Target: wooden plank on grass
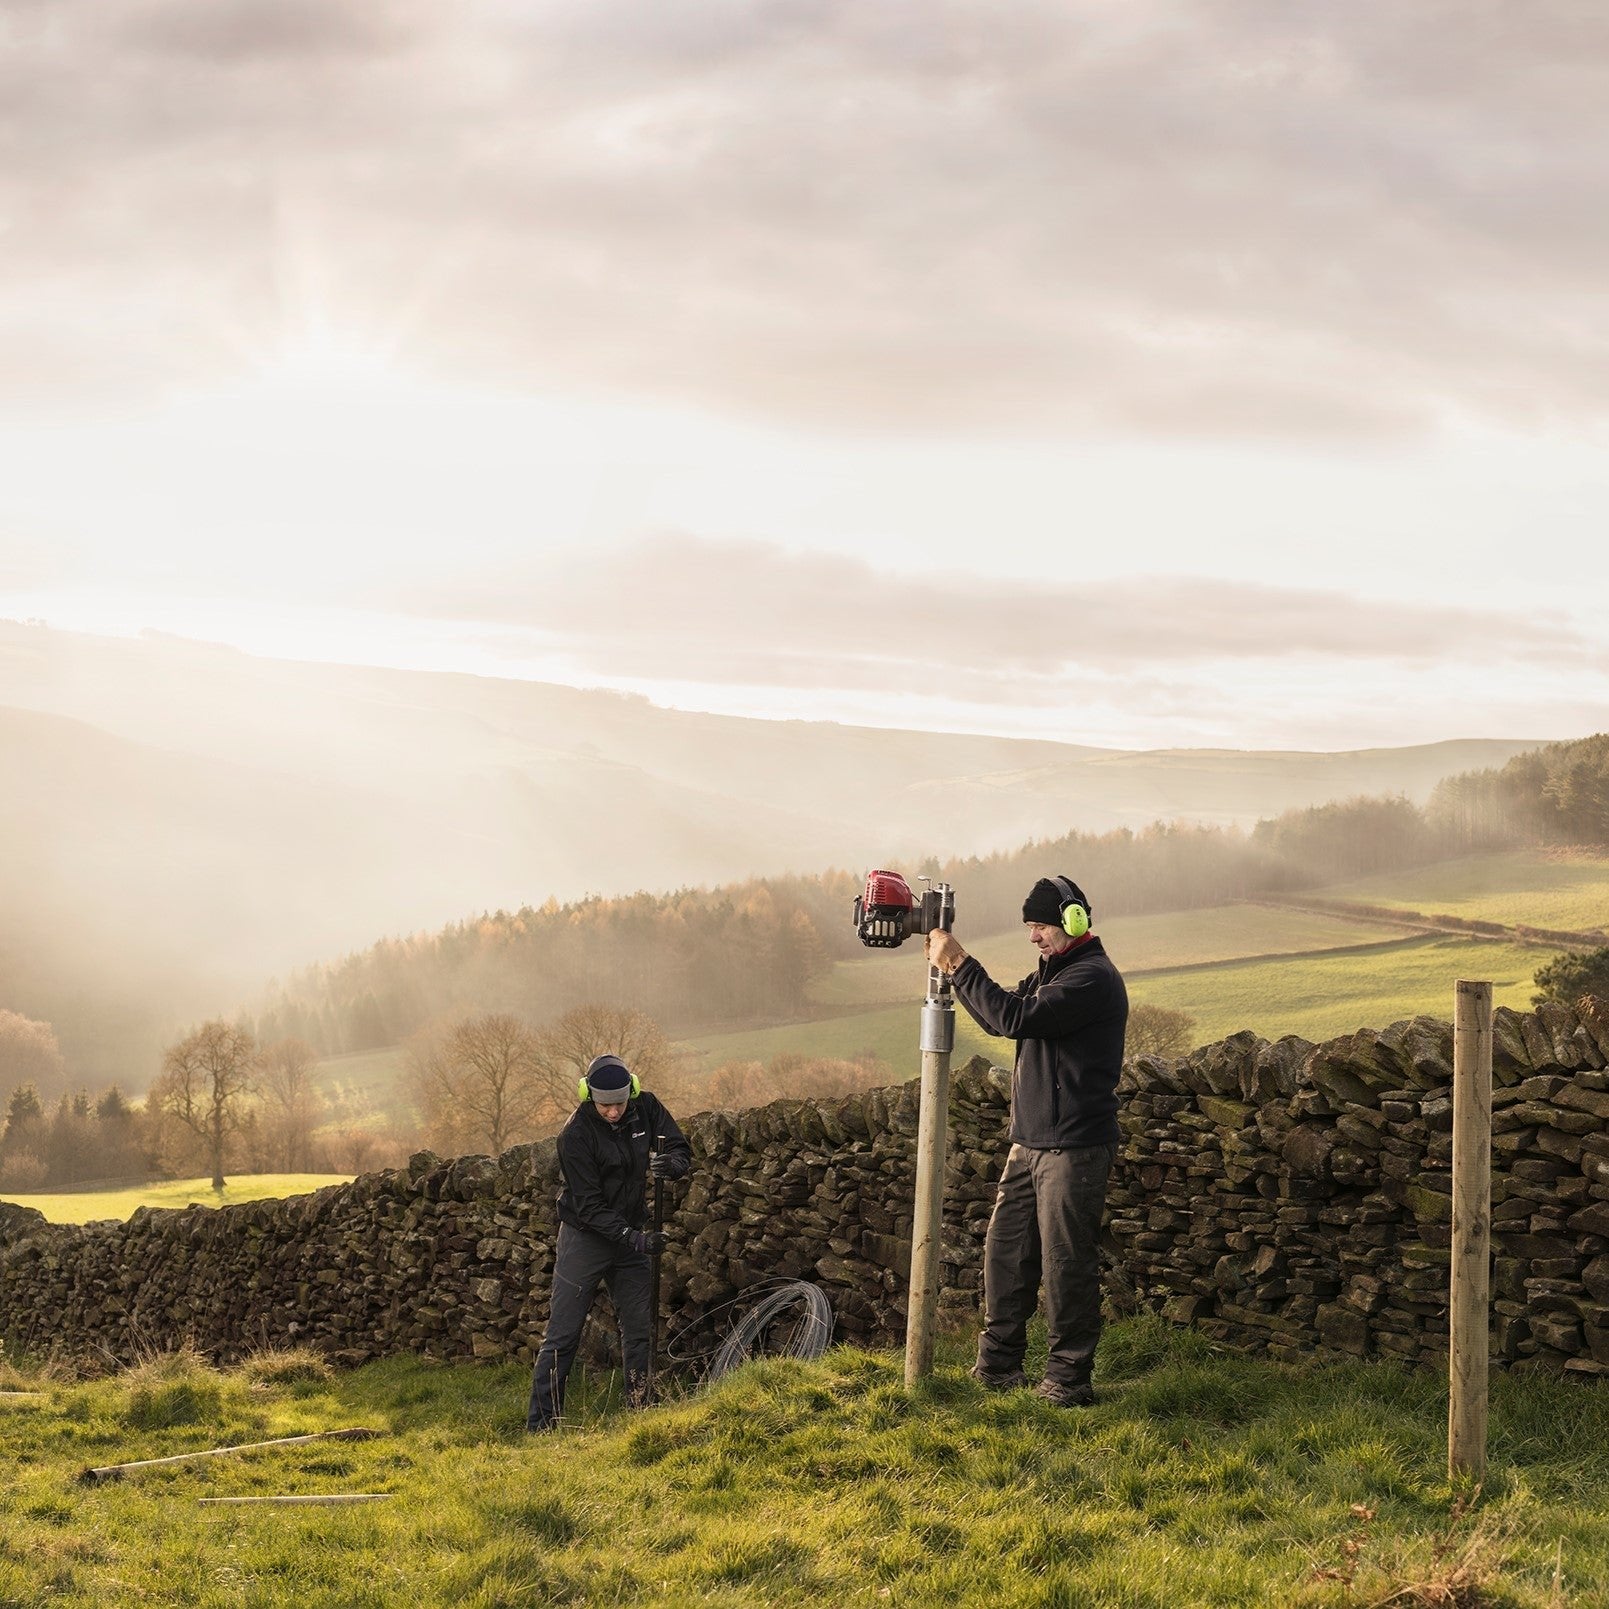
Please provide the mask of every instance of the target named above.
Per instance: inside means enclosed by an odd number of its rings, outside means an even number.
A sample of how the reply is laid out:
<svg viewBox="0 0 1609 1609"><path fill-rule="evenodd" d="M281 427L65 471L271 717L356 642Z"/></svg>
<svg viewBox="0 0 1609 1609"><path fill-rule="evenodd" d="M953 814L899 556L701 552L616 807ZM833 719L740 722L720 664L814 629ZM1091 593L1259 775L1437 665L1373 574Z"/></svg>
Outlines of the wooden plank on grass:
<svg viewBox="0 0 1609 1609"><path fill-rule="evenodd" d="M396 1494L347 1493L343 1494L309 1494L198 1498L198 1504L205 1506L279 1505L283 1506L338 1505L363 1503L390 1499Z"/></svg>
<svg viewBox="0 0 1609 1609"><path fill-rule="evenodd" d="M343 1429L210 1449L158 1458L85 1469L79 1476L80 1481L89 1483L120 1478L129 1472L232 1454L304 1444L324 1440L369 1440L384 1433L361 1426Z"/></svg>

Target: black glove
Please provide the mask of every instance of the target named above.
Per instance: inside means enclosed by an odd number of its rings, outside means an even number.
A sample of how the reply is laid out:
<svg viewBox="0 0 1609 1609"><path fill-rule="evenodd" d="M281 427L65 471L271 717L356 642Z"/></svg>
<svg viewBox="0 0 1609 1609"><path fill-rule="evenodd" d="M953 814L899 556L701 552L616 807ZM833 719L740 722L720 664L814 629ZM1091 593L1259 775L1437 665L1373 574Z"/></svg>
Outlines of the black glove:
<svg viewBox="0 0 1609 1609"><path fill-rule="evenodd" d="M650 1155L648 1162L648 1171L651 1177L657 1181L670 1180L678 1176L674 1168L672 1155L657 1152Z"/></svg>
<svg viewBox="0 0 1609 1609"><path fill-rule="evenodd" d="M652 1231L630 1230L626 1238L632 1251L655 1256L663 1252L668 1242L668 1236L662 1231Z"/></svg>

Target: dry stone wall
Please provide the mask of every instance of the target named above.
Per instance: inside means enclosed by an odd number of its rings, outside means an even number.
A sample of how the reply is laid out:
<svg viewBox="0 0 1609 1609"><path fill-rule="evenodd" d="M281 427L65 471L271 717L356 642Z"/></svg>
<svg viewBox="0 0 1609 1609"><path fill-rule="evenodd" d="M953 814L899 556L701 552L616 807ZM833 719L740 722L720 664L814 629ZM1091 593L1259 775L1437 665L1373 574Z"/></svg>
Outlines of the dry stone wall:
<svg viewBox="0 0 1609 1609"><path fill-rule="evenodd" d="M1109 1200L1109 1291L1117 1309L1149 1308L1231 1344L1281 1355L1386 1356L1426 1363L1444 1354L1450 1213L1451 1027L1422 1018L1318 1045L1242 1034L1173 1061L1139 1057L1124 1073L1121 1150ZM225 1361L266 1345L310 1344L347 1363L405 1351L440 1358L531 1358L545 1320L558 1178L552 1141L485 1158L414 1157L408 1166L286 1201L136 1213L130 1222L51 1227L27 1207L0 1207L0 1332L11 1345L120 1362L186 1341ZM675 1350L694 1355L710 1342L734 1299L780 1277L823 1284L842 1339L897 1345L903 1337L917 1107L915 1083L822 1103L782 1101L738 1115L702 1114L685 1123L696 1164L672 1211L662 1287ZM1609 1367L1609 1015L1550 1006L1533 1015L1498 1010L1494 1038L1494 1355L1504 1363L1595 1376ZM941 1289L943 1307L968 1319L978 1300L982 1242L1004 1153L1009 1075L975 1060L954 1079Z"/></svg>

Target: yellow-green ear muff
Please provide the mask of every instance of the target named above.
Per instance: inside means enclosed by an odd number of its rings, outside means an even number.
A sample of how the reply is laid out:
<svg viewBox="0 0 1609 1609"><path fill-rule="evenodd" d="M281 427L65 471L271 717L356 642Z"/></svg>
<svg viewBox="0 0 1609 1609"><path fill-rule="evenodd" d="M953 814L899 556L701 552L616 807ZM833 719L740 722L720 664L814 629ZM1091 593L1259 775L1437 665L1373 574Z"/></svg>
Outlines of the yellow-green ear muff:
<svg viewBox="0 0 1609 1609"><path fill-rule="evenodd" d="M584 1075L578 1082L577 1089L577 1100L586 1101L591 1098L590 1087Z"/></svg>
<svg viewBox="0 0 1609 1609"><path fill-rule="evenodd" d="M1053 879L1064 896L1064 901L1061 907L1061 926L1070 937L1079 938L1090 932L1090 917L1088 909L1078 898L1074 886L1065 877L1057 876Z"/></svg>

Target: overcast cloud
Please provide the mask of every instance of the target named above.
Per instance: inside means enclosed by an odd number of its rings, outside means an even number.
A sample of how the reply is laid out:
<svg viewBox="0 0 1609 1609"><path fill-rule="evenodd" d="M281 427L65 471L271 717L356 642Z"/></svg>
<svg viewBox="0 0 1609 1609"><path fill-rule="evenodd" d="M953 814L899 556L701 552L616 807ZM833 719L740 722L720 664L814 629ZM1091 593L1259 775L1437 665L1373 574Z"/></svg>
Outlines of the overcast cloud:
<svg viewBox="0 0 1609 1609"><path fill-rule="evenodd" d="M804 687L815 685L937 691L939 671L961 660L1003 699L1056 699L1086 677L1132 677L1136 670L1158 666L1175 676L1201 662L1324 659L1389 661L1402 667L1514 664L1604 672L1609 658L1560 616L1448 607L1190 576L1073 584L1049 578L1039 586L972 575L899 575L840 554L793 554L763 543L715 542L680 535L645 541L620 554L577 553L526 578L508 575L395 600L412 612L530 629L592 669L645 677L670 664L684 680Z"/></svg>
<svg viewBox="0 0 1609 1609"><path fill-rule="evenodd" d="M227 372L252 345L271 342L308 287L439 375L652 394L835 426L1357 437L1409 435L1454 409L1498 420L1601 419L1606 404L1604 251L1609 242L1609 13L1572 3L1287 4L987 4L980 0L777 0L761 5L621 0L429 5L420 0L8 1L0 15L0 384L10 405L107 399Z"/></svg>

